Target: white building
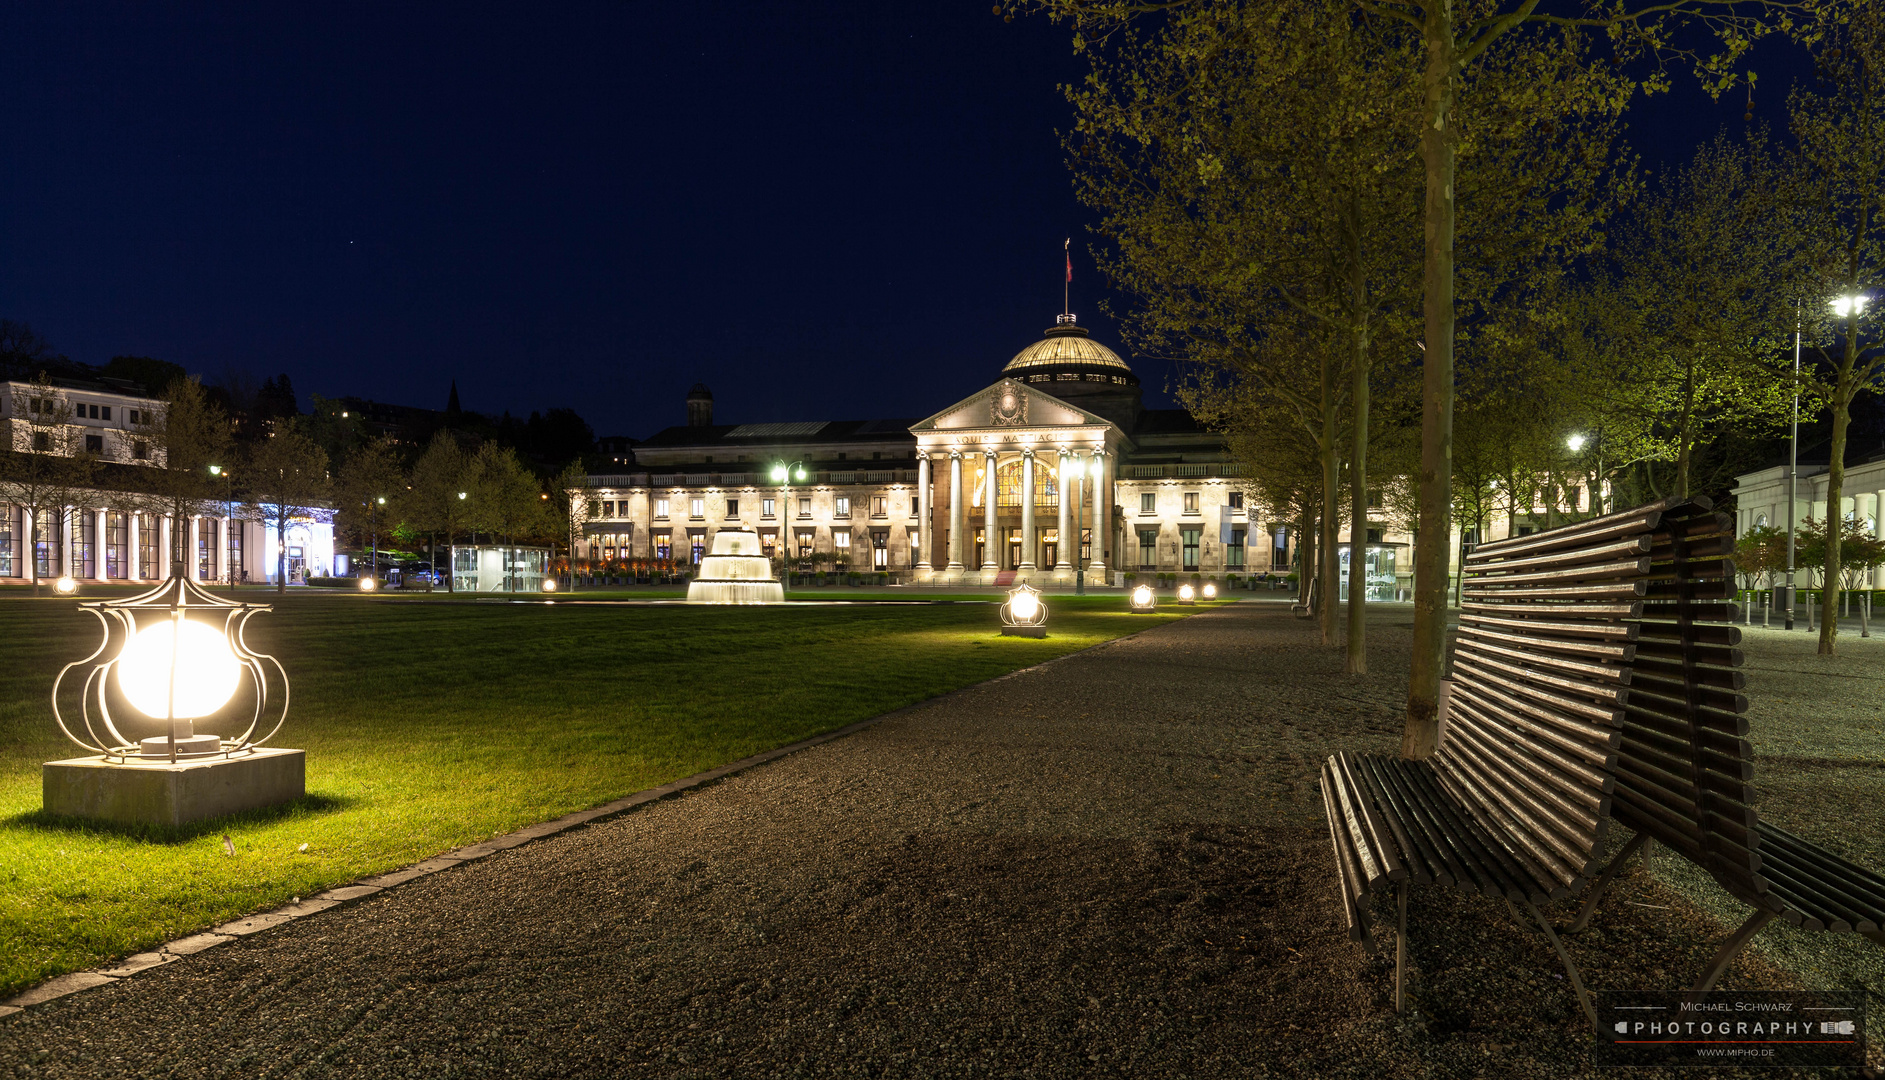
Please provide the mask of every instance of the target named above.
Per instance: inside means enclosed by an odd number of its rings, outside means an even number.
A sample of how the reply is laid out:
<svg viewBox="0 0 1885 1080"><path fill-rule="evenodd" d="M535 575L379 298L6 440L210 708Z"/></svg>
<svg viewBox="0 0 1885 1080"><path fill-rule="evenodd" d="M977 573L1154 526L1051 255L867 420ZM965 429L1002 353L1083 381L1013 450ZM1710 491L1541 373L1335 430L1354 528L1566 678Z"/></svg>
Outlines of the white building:
<svg viewBox="0 0 1885 1080"><path fill-rule="evenodd" d="M1838 516L1843 521L1857 520L1877 538L1885 535L1885 449L1876 446L1858 447L1849 443ZM1785 531L1788 527L1788 466L1784 463L1736 477L1736 535L1745 535L1750 529L1765 526ZM1828 519L1828 493L1829 443L1806 448L1800 455L1794 487L1793 522L1796 528L1810 517L1823 523ZM1810 587L1815 580L1808 571L1796 571L1795 586ZM1885 587L1885 568L1874 569L1870 588Z"/></svg>
<svg viewBox="0 0 1885 1080"><path fill-rule="evenodd" d="M154 582L170 576L176 531L182 529L187 573L198 582L274 582L278 568L276 532L242 514L242 504L208 500L182 522L140 509L136 495L136 469L162 466L162 451L147 435L164 403L125 383L54 379L51 397L27 382L0 383L0 419L15 454L89 454L101 461L102 482L64 509L40 508L36 521L26 508L8 500L0 485L0 586L25 584L68 575L82 582L115 583ZM333 564L332 511L322 511L291 523L285 533L289 580L328 574Z"/></svg>

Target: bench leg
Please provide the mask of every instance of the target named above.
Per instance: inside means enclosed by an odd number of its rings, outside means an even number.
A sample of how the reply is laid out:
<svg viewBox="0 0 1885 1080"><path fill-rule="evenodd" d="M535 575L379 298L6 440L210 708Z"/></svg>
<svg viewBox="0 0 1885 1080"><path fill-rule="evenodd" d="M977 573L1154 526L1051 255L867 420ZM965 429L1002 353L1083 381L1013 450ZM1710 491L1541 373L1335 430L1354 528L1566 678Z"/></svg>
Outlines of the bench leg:
<svg viewBox="0 0 1885 1080"><path fill-rule="evenodd" d="M1646 843L1647 835L1640 832L1635 834L1619 853L1606 865L1592 885L1586 900L1574 922L1569 926L1567 932L1579 932L1585 929L1600 900L1614 876L1628 858Z"/></svg>
<svg viewBox="0 0 1885 1080"><path fill-rule="evenodd" d="M1758 909L1724 944L1711 965L1692 989L1699 992L1711 991L1733 959L1756 933L1775 917L1775 912L1765 909Z"/></svg>
<svg viewBox="0 0 1885 1080"><path fill-rule="evenodd" d="M1528 900L1525 905L1555 949L1564 965L1575 992L1591 1023L1594 1032L1599 1028L1599 1022L1590 996L1583 984L1578 970L1558 935L1541 911ZM1511 906L1509 898L1507 904Z"/></svg>
<svg viewBox="0 0 1885 1080"><path fill-rule="evenodd" d="M1396 963L1394 1005L1397 1014L1402 1013L1404 1005L1404 969L1407 951L1406 942L1406 922L1408 886L1404 881L1397 885Z"/></svg>

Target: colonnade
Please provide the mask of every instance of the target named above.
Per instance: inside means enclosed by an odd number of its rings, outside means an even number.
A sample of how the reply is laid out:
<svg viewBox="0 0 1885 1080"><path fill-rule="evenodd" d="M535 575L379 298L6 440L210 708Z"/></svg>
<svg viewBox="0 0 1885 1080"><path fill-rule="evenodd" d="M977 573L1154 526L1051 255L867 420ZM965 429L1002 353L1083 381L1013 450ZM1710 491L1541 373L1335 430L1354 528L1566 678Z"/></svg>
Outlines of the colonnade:
<svg viewBox="0 0 1885 1080"><path fill-rule="evenodd" d="M1044 569L1037 564L1036 482L1037 458L1043 452L1031 447L1004 452L994 447L948 449L948 521L945 572L956 576L973 569L987 575L999 571L999 470L1003 461L1019 457L1021 470L1019 508L1022 545L1016 571L1029 572ZM1058 484L1057 533L1054 573L1071 573L1080 566L1080 536L1075 535L1077 510L1092 492L1092 513L1081 526L1093 534L1092 556L1085 563L1086 570L1103 578L1115 469L1113 456L1098 448L1084 453L1059 447L1051 451L1058 457L1054 472ZM983 552L979 566L969 567L966 550L970 499L965 498L965 463L978 456L982 459L982 503ZM930 571L935 500L928 501L919 521L922 557L915 567L919 572ZM931 462L941 456L926 450L918 452L919 491L927 496L931 489ZM1097 462L1099 475L1089 480L1089 470Z"/></svg>

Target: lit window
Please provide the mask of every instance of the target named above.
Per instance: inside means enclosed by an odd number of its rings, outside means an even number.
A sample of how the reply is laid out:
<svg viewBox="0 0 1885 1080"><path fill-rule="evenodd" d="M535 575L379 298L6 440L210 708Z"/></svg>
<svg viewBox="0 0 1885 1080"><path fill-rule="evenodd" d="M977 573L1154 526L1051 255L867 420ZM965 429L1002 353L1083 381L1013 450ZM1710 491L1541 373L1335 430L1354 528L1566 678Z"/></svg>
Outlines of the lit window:
<svg viewBox="0 0 1885 1080"><path fill-rule="evenodd" d="M1183 498L1184 512L1187 514L1195 514L1199 512L1199 493L1195 492L1186 492Z"/></svg>
<svg viewBox="0 0 1885 1080"><path fill-rule="evenodd" d="M801 518L810 518L812 515L811 507L812 499L808 497L801 497L799 500L799 509L798 516Z"/></svg>
<svg viewBox="0 0 1885 1080"><path fill-rule="evenodd" d="M1142 493L1140 501L1142 514L1151 515L1156 513L1156 493Z"/></svg>
<svg viewBox="0 0 1885 1080"><path fill-rule="evenodd" d="M887 516L888 500L886 496L872 496L872 516L879 517Z"/></svg>
<svg viewBox="0 0 1885 1080"><path fill-rule="evenodd" d="M700 518L704 516L704 499L699 497L690 498L690 516L694 518Z"/></svg>
<svg viewBox="0 0 1885 1080"><path fill-rule="evenodd" d="M775 515L775 500L771 498L762 499L762 517L770 518Z"/></svg>
<svg viewBox="0 0 1885 1080"><path fill-rule="evenodd" d="M850 518L850 498L847 496L838 496L835 501L835 505L834 516L840 518Z"/></svg>
<svg viewBox="0 0 1885 1080"><path fill-rule="evenodd" d="M654 502L655 510L654 517L657 519L665 519L669 517L669 500L666 498L657 498Z"/></svg>
<svg viewBox="0 0 1885 1080"><path fill-rule="evenodd" d="M1231 540L1226 549L1226 569L1242 569L1245 564L1245 544L1246 530L1237 529L1231 531Z"/></svg>
<svg viewBox="0 0 1885 1080"><path fill-rule="evenodd" d="M1202 529L1196 526L1181 529L1183 557L1183 569L1187 571L1195 571L1199 569L1199 551Z"/></svg>

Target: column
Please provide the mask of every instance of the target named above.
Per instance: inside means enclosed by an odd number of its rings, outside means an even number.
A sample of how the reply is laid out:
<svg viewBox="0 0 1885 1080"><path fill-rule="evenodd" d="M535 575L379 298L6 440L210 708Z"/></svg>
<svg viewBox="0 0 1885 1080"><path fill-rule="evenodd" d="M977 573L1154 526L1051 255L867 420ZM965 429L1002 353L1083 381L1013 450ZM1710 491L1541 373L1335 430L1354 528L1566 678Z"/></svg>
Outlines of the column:
<svg viewBox="0 0 1885 1080"><path fill-rule="evenodd" d="M1110 472L1110 459L1103 450L1096 450L1093 456L1100 469L1100 476L1093 480L1094 501L1093 557L1089 567L1089 575L1099 574L1098 584L1108 584L1105 557L1106 542L1109 537L1109 513L1113 491Z"/></svg>
<svg viewBox="0 0 1885 1080"><path fill-rule="evenodd" d="M953 448L950 452L950 526L948 540L949 547L947 569L951 571L961 571L964 567L964 534L965 516L963 511L962 454Z"/></svg>
<svg viewBox="0 0 1885 1080"><path fill-rule="evenodd" d="M141 515L136 513L127 513L127 545L126 574L131 581L140 579L144 571L140 561L141 526L140 519Z"/></svg>
<svg viewBox="0 0 1885 1080"><path fill-rule="evenodd" d="M198 580L199 573L198 554L198 547L200 540L200 517L192 512L188 519L184 557L185 576L194 581Z"/></svg>
<svg viewBox="0 0 1885 1080"><path fill-rule="evenodd" d="M1022 547L1021 556L1017 570L1035 570L1035 529L1034 470L1035 458L1033 448L1024 448L1022 452L1022 495L1021 499L1022 513Z"/></svg>
<svg viewBox="0 0 1885 1080"><path fill-rule="evenodd" d="M931 524L934 513L934 504L930 494L930 459L927 451L918 451L918 476L915 497L920 500L918 537L919 541L919 558L915 565L915 570L926 571L931 569L930 555L932 542L932 531Z"/></svg>
<svg viewBox="0 0 1885 1080"><path fill-rule="evenodd" d="M996 534L997 512L996 504L998 487L996 475L997 465L997 453L991 448L984 451L985 471L983 488L985 545L981 568L985 573L998 570L998 545L1000 541Z"/></svg>
<svg viewBox="0 0 1885 1080"><path fill-rule="evenodd" d="M1874 517L1874 538L1885 539L1885 491L1880 491L1873 494ZM1874 587L1879 587L1880 583L1885 581L1885 567L1879 567L1874 570Z"/></svg>
<svg viewBox="0 0 1885 1080"><path fill-rule="evenodd" d="M1073 460L1066 449L1060 449L1057 457L1058 523L1058 538L1055 570L1060 571L1070 571L1072 567L1073 538L1070 531L1073 494L1070 478L1070 464Z"/></svg>
<svg viewBox="0 0 1885 1080"><path fill-rule="evenodd" d="M108 512L103 509L95 509L89 512L94 515L94 554L93 573L96 580L108 580L108 551L110 543L108 529Z"/></svg>

